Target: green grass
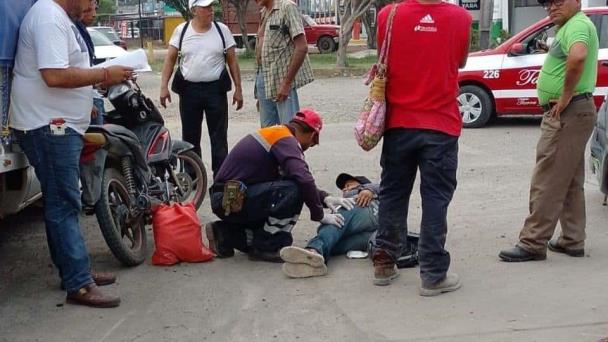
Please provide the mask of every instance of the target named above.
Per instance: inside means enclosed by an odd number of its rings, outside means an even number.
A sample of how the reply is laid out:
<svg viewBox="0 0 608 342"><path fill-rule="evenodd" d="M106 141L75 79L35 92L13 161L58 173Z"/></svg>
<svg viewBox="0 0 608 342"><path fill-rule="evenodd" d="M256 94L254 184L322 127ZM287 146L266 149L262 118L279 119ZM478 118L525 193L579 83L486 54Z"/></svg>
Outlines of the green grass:
<svg viewBox="0 0 608 342"><path fill-rule="evenodd" d="M313 69L334 69L336 65L336 53L332 53L330 54L309 54L310 61ZM348 63L350 68L364 69L368 69L372 64L376 62L376 56L368 56L360 59L354 58L348 58ZM242 70L251 70L255 69L255 56L252 54L242 54L238 56L239 61L239 65ZM154 71L159 72L162 70L163 63L163 59L156 59L151 61L150 65Z"/></svg>
<svg viewBox="0 0 608 342"><path fill-rule="evenodd" d="M309 58L313 69L333 69L336 65L336 53L332 53L330 54L309 54ZM354 58L348 58L348 65L352 68L368 68L377 61L375 56L368 56L360 59ZM239 55L239 64L241 69L245 70L249 69L250 70L255 68L255 57L250 55Z"/></svg>

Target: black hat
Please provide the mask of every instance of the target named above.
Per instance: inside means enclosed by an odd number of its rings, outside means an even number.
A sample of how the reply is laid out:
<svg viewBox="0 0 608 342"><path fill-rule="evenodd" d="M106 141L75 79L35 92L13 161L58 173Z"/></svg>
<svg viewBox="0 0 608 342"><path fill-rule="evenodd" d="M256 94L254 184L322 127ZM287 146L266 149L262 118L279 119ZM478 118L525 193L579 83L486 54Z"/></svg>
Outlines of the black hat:
<svg viewBox="0 0 608 342"><path fill-rule="evenodd" d="M363 176L353 176L349 174L345 173L342 173L337 176L336 181L336 185L339 189L343 189L345 184L349 180L354 180L360 183L361 184L368 184L372 182L367 178Z"/></svg>

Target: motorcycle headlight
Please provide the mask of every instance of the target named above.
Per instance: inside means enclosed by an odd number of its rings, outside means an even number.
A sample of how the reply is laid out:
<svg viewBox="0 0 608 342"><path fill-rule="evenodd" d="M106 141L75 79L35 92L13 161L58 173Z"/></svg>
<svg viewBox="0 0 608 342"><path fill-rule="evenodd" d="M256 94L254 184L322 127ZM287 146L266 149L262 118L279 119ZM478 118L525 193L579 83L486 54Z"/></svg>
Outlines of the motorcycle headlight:
<svg viewBox="0 0 608 342"><path fill-rule="evenodd" d="M126 93L130 90L130 87L124 83L120 83L120 84L112 86L109 90L108 93L108 99L111 101L116 99L120 97Z"/></svg>

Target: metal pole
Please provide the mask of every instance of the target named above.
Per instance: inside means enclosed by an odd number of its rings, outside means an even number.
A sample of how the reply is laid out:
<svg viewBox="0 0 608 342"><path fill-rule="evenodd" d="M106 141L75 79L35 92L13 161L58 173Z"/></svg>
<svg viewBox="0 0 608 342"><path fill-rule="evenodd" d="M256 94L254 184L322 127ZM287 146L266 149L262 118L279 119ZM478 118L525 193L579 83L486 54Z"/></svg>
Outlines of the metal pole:
<svg viewBox="0 0 608 342"><path fill-rule="evenodd" d="M480 2L480 16L479 25L480 49L488 49L490 45L491 30L493 19L494 4L493 0L484 0Z"/></svg>
<svg viewBox="0 0 608 342"><path fill-rule="evenodd" d="M144 47L143 38L142 16L142 5L141 0L138 0L139 5L138 7L139 21L139 25L140 45L142 49ZM132 30L132 34L134 34L135 30L133 28Z"/></svg>

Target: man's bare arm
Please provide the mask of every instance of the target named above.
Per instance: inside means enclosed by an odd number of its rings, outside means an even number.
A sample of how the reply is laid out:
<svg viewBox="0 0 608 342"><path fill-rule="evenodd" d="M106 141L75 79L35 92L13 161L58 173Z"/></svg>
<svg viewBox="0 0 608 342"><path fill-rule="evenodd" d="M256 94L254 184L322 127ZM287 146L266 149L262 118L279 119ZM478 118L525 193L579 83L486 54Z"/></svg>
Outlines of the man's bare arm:
<svg viewBox="0 0 608 342"><path fill-rule="evenodd" d="M286 99L292 84L298 71L303 63L306 57L308 50L308 46L306 40L305 35L302 33L293 38L295 49L294 53L292 57L286 74L284 78L278 93L276 101L281 102Z"/></svg>
<svg viewBox="0 0 608 342"><path fill-rule="evenodd" d="M68 89L88 86L100 83L102 83L106 86L118 83L131 77L133 69L121 66L112 66L107 68L93 69L87 69L71 67L64 69L41 69L40 71L43 79L46 85L53 88L64 88Z"/></svg>
<svg viewBox="0 0 608 342"><path fill-rule="evenodd" d="M568 105L574 95L574 90L580 79L584 70L584 66L588 53L587 45L581 42L576 42L570 48L566 62L566 70L563 90L562 94L553 108L552 108L550 116L560 120L560 116L563 111Z"/></svg>

